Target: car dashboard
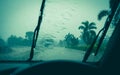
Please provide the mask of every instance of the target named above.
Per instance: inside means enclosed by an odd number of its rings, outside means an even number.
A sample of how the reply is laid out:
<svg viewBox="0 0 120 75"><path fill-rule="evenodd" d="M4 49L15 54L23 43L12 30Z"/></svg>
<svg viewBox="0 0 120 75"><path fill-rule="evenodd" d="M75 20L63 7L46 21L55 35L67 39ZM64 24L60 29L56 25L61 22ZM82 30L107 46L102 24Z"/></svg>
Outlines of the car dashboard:
<svg viewBox="0 0 120 75"><path fill-rule="evenodd" d="M92 74L94 75L100 71L96 66L95 64L93 65L94 64L82 63L73 61L59 60L55 60L53 61L47 61L37 62L39 61L35 62L16 62L12 63L14 62L10 63L0 63L0 68L1 66L0 73L2 75L35 75L33 74L38 75L46 75L50 74L54 75L56 74L60 74L64 75L65 73L68 74L74 74L72 75L76 74L80 75L79 74L89 75L87 74Z"/></svg>

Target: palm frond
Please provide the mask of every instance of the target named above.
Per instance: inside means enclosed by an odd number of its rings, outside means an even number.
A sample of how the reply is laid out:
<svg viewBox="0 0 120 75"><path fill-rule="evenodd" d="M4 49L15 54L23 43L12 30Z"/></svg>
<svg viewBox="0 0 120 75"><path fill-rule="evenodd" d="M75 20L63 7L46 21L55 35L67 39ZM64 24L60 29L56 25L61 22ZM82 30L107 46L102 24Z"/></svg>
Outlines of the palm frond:
<svg viewBox="0 0 120 75"><path fill-rule="evenodd" d="M83 26L79 26L78 29L80 29L84 30L86 28Z"/></svg>
<svg viewBox="0 0 120 75"><path fill-rule="evenodd" d="M98 15L98 20L100 20L105 16L109 15L109 11L107 10L102 10Z"/></svg>
<svg viewBox="0 0 120 75"><path fill-rule="evenodd" d="M94 22L92 22L88 25L91 26L95 26L97 24Z"/></svg>
<svg viewBox="0 0 120 75"><path fill-rule="evenodd" d="M92 29L97 29L97 27L93 26L92 26L88 28L91 30Z"/></svg>
<svg viewBox="0 0 120 75"><path fill-rule="evenodd" d="M92 21L89 25L89 29L97 29L96 24L93 22Z"/></svg>
<svg viewBox="0 0 120 75"><path fill-rule="evenodd" d="M96 32L94 30L90 30L91 35L95 35L96 37Z"/></svg>
<svg viewBox="0 0 120 75"><path fill-rule="evenodd" d="M80 23L87 27L89 26L89 21L85 21L85 22Z"/></svg>

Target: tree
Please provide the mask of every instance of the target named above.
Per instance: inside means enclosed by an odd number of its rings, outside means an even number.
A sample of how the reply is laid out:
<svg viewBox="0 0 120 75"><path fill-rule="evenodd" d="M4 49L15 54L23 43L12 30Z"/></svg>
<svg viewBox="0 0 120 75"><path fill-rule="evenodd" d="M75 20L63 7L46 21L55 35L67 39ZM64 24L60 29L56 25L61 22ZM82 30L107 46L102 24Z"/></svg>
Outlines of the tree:
<svg viewBox="0 0 120 75"><path fill-rule="evenodd" d="M18 37L14 35L11 35L8 39L7 41L9 46L22 46L24 41L25 40L21 37Z"/></svg>
<svg viewBox="0 0 120 75"><path fill-rule="evenodd" d="M26 32L26 36L25 34L26 39L24 41L27 46L31 46L32 44L32 43L34 32L30 31Z"/></svg>
<svg viewBox="0 0 120 75"><path fill-rule="evenodd" d="M68 33L65 37L65 39L67 47L70 47L78 45L79 41L78 38L74 38L76 37L72 34Z"/></svg>
<svg viewBox="0 0 120 75"><path fill-rule="evenodd" d="M96 24L93 22L89 23L89 21L82 22L82 25L78 27L79 31L80 29L83 30L82 33L82 38L84 42L88 45L92 43L93 40L96 36L96 31L95 33L94 29L97 29Z"/></svg>
<svg viewBox="0 0 120 75"><path fill-rule="evenodd" d="M98 15L98 20L100 20L104 17L109 15L114 9L114 3L118 0L109 0L109 6L110 10L104 10L100 11L100 13ZM117 15L119 15L118 13Z"/></svg>
<svg viewBox="0 0 120 75"><path fill-rule="evenodd" d="M24 44L24 39L21 37L17 37L16 39L17 45L23 46L24 45L23 42Z"/></svg>
<svg viewBox="0 0 120 75"><path fill-rule="evenodd" d="M13 46L17 45L17 37L15 35L11 35L8 39L7 41L9 46Z"/></svg>
<svg viewBox="0 0 120 75"><path fill-rule="evenodd" d="M1 38L0 39L0 53L4 53L7 52L7 53L12 51L12 49L8 46L7 45L5 41Z"/></svg>
<svg viewBox="0 0 120 75"><path fill-rule="evenodd" d="M104 10L100 11L100 13L98 15L98 20L100 20L104 17L108 15L109 15L110 11L108 10Z"/></svg>
<svg viewBox="0 0 120 75"><path fill-rule="evenodd" d="M32 31L28 31L28 33L27 31L25 36L26 38L25 39L19 36L18 38L16 35L11 35L8 39L7 41L9 46L31 46L32 43L33 33Z"/></svg>
<svg viewBox="0 0 120 75"><path fill-rule="evenodd" d="M0 40L0 47L5 46L5 42L1 37Z"/></svg>
<svg viewBox="0 0 120 75"><path fill-rule="evenodd" d="M58 45L62 47L65 46L65 40L60 40L58 44Z"/></svg>
<svg viewBox="0 0 120 75"><path fill-rule="evenodd" d="M33 36L34 32L30 31L26 32L26 36L25 34L26 39L31 40L33 39Z"/></svg>

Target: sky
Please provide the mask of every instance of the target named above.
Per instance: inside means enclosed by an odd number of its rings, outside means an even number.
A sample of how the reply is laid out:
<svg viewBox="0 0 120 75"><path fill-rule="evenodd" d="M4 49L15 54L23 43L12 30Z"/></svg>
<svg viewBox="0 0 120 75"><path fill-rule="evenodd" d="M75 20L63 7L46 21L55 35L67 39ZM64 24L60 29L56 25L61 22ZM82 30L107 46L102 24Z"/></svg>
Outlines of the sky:
<svg viewBox="0 0 120 75"><path fill-rule="evenodd" d="M39 37L51 37L57 40L63 39L64 37L67 33L71 33L78 37L80 36L80 30L78 30L78 27L82 24L80 23L87 20L90 22L95 22L97 27L96 33L97 32L98 32L104 24L106 17L104 18L100 21L97 20L97 16L98 14L101 10L105 9L109 10L109 0L46 0L45 8L44 12L43 19L40 30ZM11 35L21 36L24 37L26 32L29 31L34 31L35 28L37 24L40 11L39 12L40 8L42 1L43 0L0 0L0 38L7 40L7 38Z"/></svg>

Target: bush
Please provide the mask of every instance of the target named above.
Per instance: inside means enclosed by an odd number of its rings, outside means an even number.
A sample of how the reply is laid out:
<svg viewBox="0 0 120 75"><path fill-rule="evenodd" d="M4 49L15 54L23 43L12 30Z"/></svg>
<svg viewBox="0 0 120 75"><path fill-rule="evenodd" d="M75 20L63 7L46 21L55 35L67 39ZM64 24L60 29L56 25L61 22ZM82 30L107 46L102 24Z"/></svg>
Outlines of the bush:
<svg viewBox="0 0 120 75"><path fill-rule="evenodd" d="M8 38L7 42L9 46L31 46L32 44L33 34L35 34L31 31L27 31L29 32L26 32L25 38L26 37L25 39L21 37L17 37L16 35L12 35Z"/></svg>
<svg viewBox="0 0 120 75"><path fill-rule="evenodd" d="M70 48L78 50L85 51L87 50L89 46L85 45L79 45L75 46L69 47Z"/></svg>
<svg viewBox="0 0 120 75"><path fill-rule="evenodd" d="M83 51L87 51L90 46L91 45L79 45L75 46L69 47L70 48ZM101 46L103 47L100 47L99 52L100 50L100 52L105 50L105 46ZM92 52L95 52L97 48L97 46L96 44L93 48Z"/></svg>
<svg viewBox="0 0 120 75"><path fill-rule="evenodd" d="M5 41L4 40L0 38L0 47L5 46Z"/></svg>
<svg viewBox="0 0 120 75"><path fill-rule="evenodd" d="M0 38L0 53L9 52L12 50L11 48L7 46L4 40Z"/></svg>
<svg viewBox="0 0 120 75"><path fill-rule="evenodd" d="M1 47L0 48L0 53L4 53L7 52L5 53L10 52L13 50L9 47L7 46L3 46Z"/></svg>
<svg viewBox="0 0 120 75"><path fill-rule="evenodd" d="M66 42L66 47L72 47L73 45L73 47L78 45L79 43L78 37L77 39L73 34L68 33L65 37L64 41Z"/></svg>

